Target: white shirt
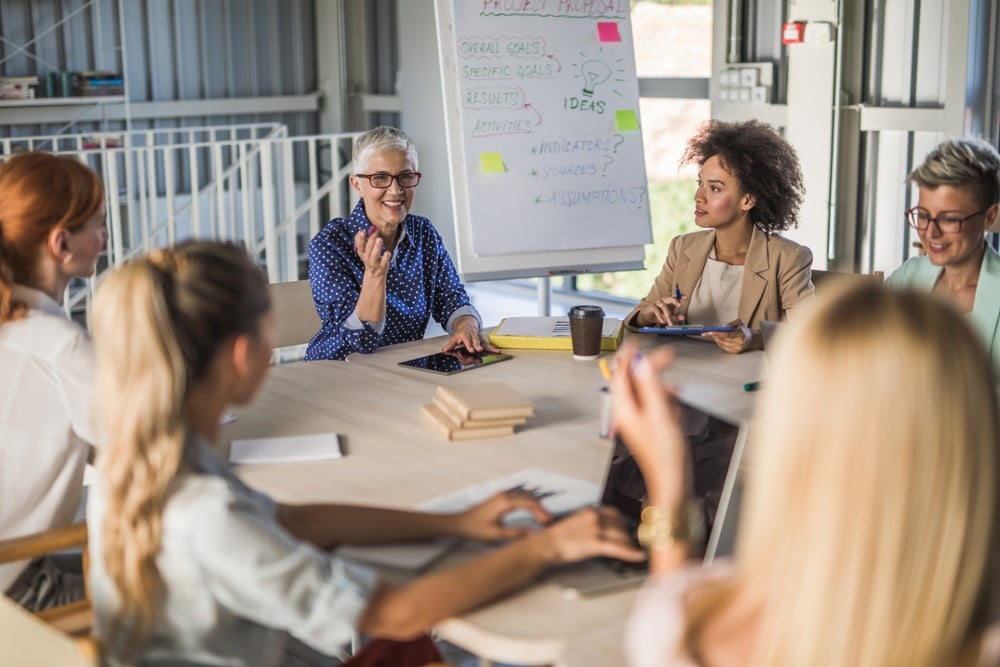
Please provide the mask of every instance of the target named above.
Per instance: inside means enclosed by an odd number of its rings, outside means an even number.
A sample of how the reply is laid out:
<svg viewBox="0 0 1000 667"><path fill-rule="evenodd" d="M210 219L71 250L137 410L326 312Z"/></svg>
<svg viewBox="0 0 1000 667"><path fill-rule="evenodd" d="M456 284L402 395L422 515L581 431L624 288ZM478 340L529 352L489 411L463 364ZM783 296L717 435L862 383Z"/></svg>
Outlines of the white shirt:
<svg viewBox="0 0 1000 667"><path fill-rule="evenodd" d="M737 319L744 265L733 265L717 260L714 246L707 259L701 276L691 296L687 313L687 321L693 324L716 325L728 323Z"/></svg>
<svg viewBox="0 0 1000 667"><path fill-rule="evenodd" d="M733 564L727 559L721 559L708 568L693 562L673 573L652 576L646 580L635 599L625 631L624 646L627 667L700 667L701 663L691 656L684 641L687 628L687 594L711 582L719 582L733 577ZM987 628L981 640L978 667L996 667L1000 662L1000 625L994 624Z"/></svg>
<svg viewBox="0 0 1000 667"><path fill-rule="evenodd" d="M269 667L279 664L288 634L329 655L351 640L368 599L378 583L375 573L364 566L351 565L296 539L276 522L274 501L244 485L202 439L191 439L185 453L185 472L177 479L163 514L161 550L156 561L166 591L159 616L140 662L144 665L224 665L228 667ZM106 503L100 478L88 497L88 520L91 560L89 583L98 629L106 636L117 602L117 593L102 563L102 534ZM112 645L105 656L111 666L121 664Z"/></svg>
<svg viewBox="0 0 1000 667"><path fill-rule="evenodd" d="M42 531L71 522L81 502L83 474L91 443L96 441L90 410L94 365L94 354L91 340L83 329L72 322L58 304L40 290L14 285L13 296L29 305L29 313L25 318L0 325L0 508L0 540ZM27 565L28 561L0 565L0 591L6 591Z"/></svg>

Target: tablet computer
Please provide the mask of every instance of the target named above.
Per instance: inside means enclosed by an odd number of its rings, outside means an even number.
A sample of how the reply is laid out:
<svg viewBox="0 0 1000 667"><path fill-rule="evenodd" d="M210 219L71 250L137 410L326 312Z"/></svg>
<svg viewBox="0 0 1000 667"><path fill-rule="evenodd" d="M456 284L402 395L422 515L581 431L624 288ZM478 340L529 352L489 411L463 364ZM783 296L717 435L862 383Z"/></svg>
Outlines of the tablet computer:
<svg viewBox="0 0 1000 667"><path fill-rule="evenodd" d="M730 332L734 331L734 327L729 325L706 325L684 324L659 327L640 327L636 330L640 333L644 333L666 335L697 335L709 332Z"/></svg>
<svg viewBox="0 0 1000 667"><path fill-rule="evenodd" d="M440 374L449 375L489 365L511 359L513 355L492 353L474 354L462 350L450 352L441 352L405 361L399 362L399 365Z"/></svg>

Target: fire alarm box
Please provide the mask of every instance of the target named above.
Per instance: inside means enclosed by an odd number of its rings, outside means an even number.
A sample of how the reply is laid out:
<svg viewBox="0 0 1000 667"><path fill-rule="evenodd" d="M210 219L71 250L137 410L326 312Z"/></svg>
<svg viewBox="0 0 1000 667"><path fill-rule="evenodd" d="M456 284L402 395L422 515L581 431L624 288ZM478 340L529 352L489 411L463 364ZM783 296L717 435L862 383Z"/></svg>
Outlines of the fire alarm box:
<svg viewBox="0 0 1000 667"><path fill-rule="evenodd" d="M786 45L800 43L804 42L805 22L787 22L783 24L782 33L782 43Z"/></svg>

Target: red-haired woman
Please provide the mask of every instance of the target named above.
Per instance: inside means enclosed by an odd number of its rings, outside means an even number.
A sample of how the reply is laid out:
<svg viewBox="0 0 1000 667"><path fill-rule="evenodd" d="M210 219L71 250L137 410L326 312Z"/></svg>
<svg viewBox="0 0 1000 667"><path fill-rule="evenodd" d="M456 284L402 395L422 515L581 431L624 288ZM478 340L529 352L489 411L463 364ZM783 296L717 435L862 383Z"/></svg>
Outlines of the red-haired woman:
<svg viewBox="0 0 1000 667"><path fill-rule="evenodd" d="M0 540L33 533L71 522L81 501L83 472L94 437L90 417L90 394L93 370L93 350L87 333L68 318L60 304L71 278L91 276L106 239L104 189L97 174L75 159L38 152L18 154L0 164L0 364L5 376L0 391ZM82 577L61 570L58 564L47 558L0 566L0 589L27 608L37 610L83 596Z"/></svg>

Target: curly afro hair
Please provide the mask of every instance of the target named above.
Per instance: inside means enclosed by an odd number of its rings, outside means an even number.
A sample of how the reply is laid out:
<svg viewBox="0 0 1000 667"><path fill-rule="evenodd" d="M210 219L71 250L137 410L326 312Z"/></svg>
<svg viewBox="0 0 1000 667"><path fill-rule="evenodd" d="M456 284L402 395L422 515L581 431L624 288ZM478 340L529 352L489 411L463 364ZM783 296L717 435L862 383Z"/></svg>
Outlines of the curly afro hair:
<svg viewBox="0 0 1000 667"><path fill-rule="evenodd" d="M754 196L757 202L749 214L753 222L760 230L769 233L786 230L798 225L797 215L805 195L797 154L790 144L770 126L759 121L729 122L710 120L702 125L689 141L681 162L703 164L713 156L718 156L724 168L737 179L742 193Z"/></svg>

